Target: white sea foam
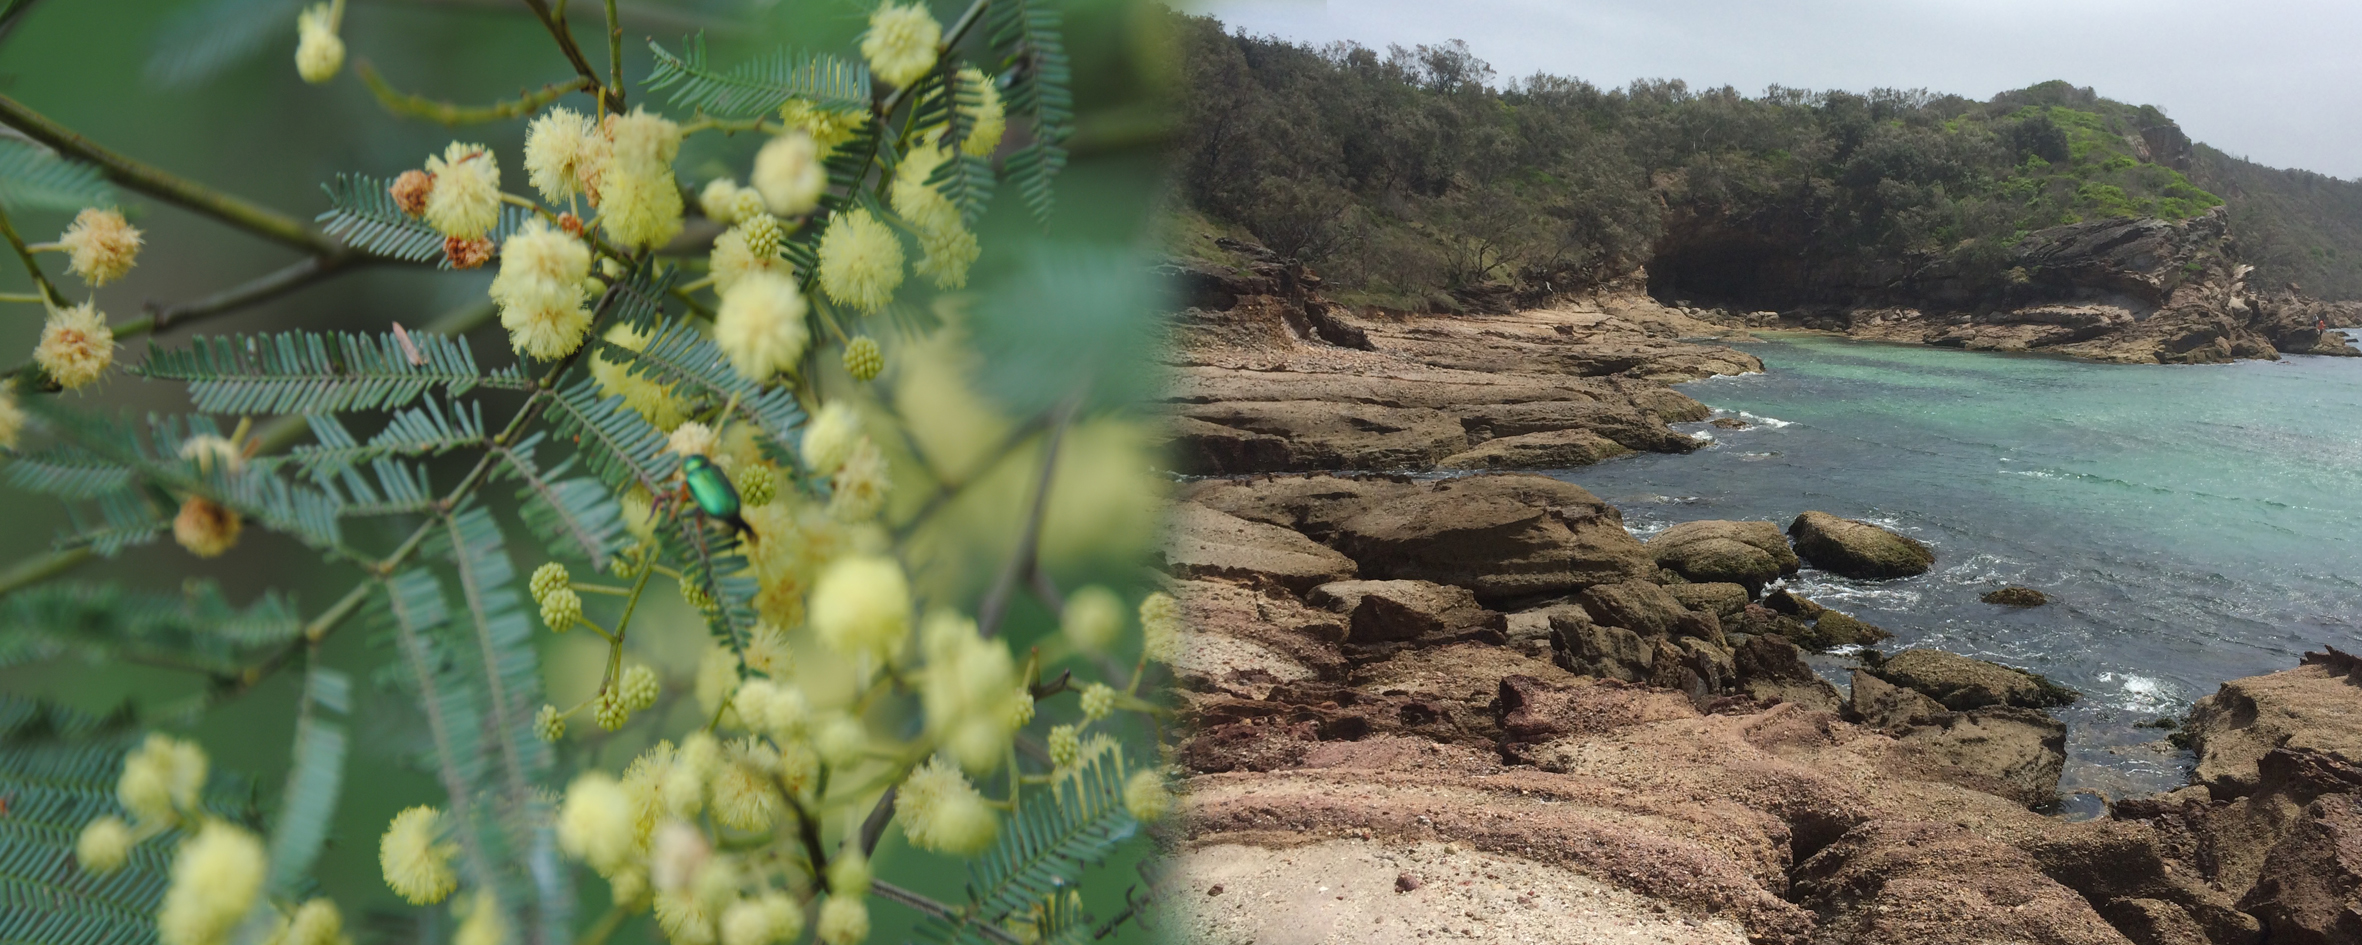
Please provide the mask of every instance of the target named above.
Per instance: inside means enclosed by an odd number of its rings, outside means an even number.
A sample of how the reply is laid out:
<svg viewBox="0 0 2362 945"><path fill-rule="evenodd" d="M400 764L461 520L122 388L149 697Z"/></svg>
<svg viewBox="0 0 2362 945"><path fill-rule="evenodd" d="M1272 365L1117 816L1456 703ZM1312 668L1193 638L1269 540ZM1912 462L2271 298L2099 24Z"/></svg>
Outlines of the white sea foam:
<svg viewBox="0 0 2362 945"><path fill-rule="evenodd" d="M2132 711L2159 712L2171 708L2180 701L2174 688L2163 681L2150 677L2128 673L2102 672L2095 677L2099 682L2115 684L2120 691L2110 703Z"/></svg>
<svg viewBox="0 0 2362 945"><path fill-rule="evenodd" d="M1758 425L1776 429L1793 425L1793 421L1787 421L1772 417L1756 415L1745 411L1735 411L1737 416Z"/></svg>

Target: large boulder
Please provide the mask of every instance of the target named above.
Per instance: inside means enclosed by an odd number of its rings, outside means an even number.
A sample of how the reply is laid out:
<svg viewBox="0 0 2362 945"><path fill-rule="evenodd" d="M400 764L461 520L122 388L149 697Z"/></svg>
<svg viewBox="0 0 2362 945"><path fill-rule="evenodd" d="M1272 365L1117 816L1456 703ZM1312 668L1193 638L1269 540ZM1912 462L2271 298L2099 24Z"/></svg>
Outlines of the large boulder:
<svg viewBox="0 0 2362 945"><path fill-rule="evenodd" d="M1646 545L1658 564L1676 572L1692 582L1722 582L1744 585L1752 592L1760 590L1764 584L1797 570L1800 562L1775 523L1756 521L1696 521L1672 525L1651 538Z"/></svg>
<svg viewBox="0 0 2362 945"><path fill-rule="evenodd" d="M1403 641L1489 629L1498 631L1507 629L1503 616L1480 607L1473 594L1461 587L1410 580L1336 582L1315 587L1307 599L1313 604L1349 615L1347 642L1364 643Z"/></svg>
<svg viewBox="0 0 2362 945"><path fill-rule="evenodd" d="M1424 580L1465 587L1489 604L1564 595L1595 584L1644 579L1658 572L1645 547L1624 529L1619 511L1578 486L1537 475L1497 474L1426 482L1378 478L1296 477L1204 483L1188 491L1185 498L1243 518L1296 528L1353 558L1366 578Z"/></svg>
<svg viewBox="0 0 2362 945"><path fill-rule="evenodd" d="M1823 915L1812 941L1832 945L2014 945L2037 942L2047 945L2129 945L2129 940L2107 923L2079 893L2047 877L2033 858L2018 849L1949 824L1873 820L1859 825L1797 867L1793 897Z"/></svg>
<svg viewBox="0 0 2362 945"><path fill-rule="evenodd" d="M1809 510L1793 521L1786 532L1793 540L1796 553L1806 562L1822 570L1849 577L1873 579L1915 576L1927 572L1935 560L1933 552L1923 543L1872 524Z"/></svg>
<svg viewBox="0 0 2362 945"><path fill-rule="evenodd" d="M1572 673L1633 682L1646 681L1653 667L1654 648L1638 634L1625 628L1599 625L1587 619L1578 619L1571 615L1553 615L1550 619L1551 633L1550 640L1554 663Z"/></svg>
<svg viewBox="0 0 2362 945"><path fill-rule="evenodd" d="M1740 689L1760 703L1793 703L1813 710L1832 711L1840 706L1839 695L1833 686L1819 677L1803 659L1801 650L1778 634L1750 636L1733 649L1734 670Z"/></svg>
<svg viewBox="0 0 2362 945"><path fill-rule="evenodd" d="M1941 718L1949 710L1924 694L1912 689L1894 685L1864 670L1856 669L1852 673L1851 694L1848 710L1849 717L1872 727L1886 729L1926 724Z"/></svg>
<svg viewBox="0 0 2362 945"><path fill-rule="evenodd" d="M1176 454L1183 472L1218 475L1306 469L1425 469L1437 460L1466 448L1467 437L1459 422L1439 410L1321 401L1233 401L1180 406L1178 416L1188 422L1176 425Z"/></svg>
<svg viewBox="0 0 2362 945"><path fill-rule="evenodd" d="M1356 570L1353 560L1290 529L1244 519L1197 504L1177 503L1171 517L1169 535L1162 552L1167 572L1177 577L1221 577L1233 579L1265 579L1300 592L1315 586L1352 577Z"/></svg>
<svg viewBox="0 0 2362 945"><path fill-rule="evenodd" d="M2274 945L2342 945L2362 941L2362 796L2342 792L2321 797L2305 808L2301 817L2269 853L2252 888L2240 902L2241 908L2260 918Z"/></svg>
<svg viewBox="0 0 2362 945"><path fill-rule="evenodd" d="M2079 695L2030 672L1943 651L1930 649L1912 649L1893 656L1870 671L1886 681L1922 692L1952 710L1965 710L2000 705L2040 708L2069 704Z"/></svg>
<svg viewBox="0 0 2362 945"><path fill-rule="evenodd" d="M1567 429L1503 437L1488 440L1471 449L1445 457L1436 463L1437 467L1447 469L1562 469L1591 465L1608 459L1632 454L1633 449L1586 429Z"/></svg>
<svg viewBox="0 0 2362 945"><path fill-rule="evenodd" d="M2193 783L2205 786L2217 799L2230 799L2254 792L2260 784L2259 764L2268 752L2283 748L2324 753L2350 764L2362 765L2362 676L2355 658L2329 647L2326 652L2306 654L2298 668L2225 682L2216 693L2198 700L2182 730L2198 757Z"/></svg>
<svg viewBox="0 0 2362 945"><path fill-rule="evenodd" d="M1709 583L1670 584L1665 590L1683 605L1695 611L1714 614L1720 617L1733 617L1742 612L1750 600L1749 588L1735 583Z"/></svg>
<svg viewBox="0 0 2362 945"><path fill-rule="evenodd" d="M1634 580L1593 586L1583 591L1579 599L1591 619L1600 624L1628 629L1644 636L1664 636L1672 633L1679 618L1690 611L1662 586L1648 581Z"/></svg>

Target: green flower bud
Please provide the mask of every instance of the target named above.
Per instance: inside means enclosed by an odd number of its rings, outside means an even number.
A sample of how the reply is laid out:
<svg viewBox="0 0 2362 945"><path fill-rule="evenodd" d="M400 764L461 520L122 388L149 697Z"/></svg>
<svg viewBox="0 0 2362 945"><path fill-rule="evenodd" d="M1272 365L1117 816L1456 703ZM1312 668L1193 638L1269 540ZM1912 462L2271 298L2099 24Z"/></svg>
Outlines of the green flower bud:
<svg viewBox="0 0 2362 945"><path fill-rule="evenodd" d="M545 742L554 743L563 738L566 731L566 721L554 705L544 704L537 713L534 719L534 733Z"/></svg>
<svg viewBox="0 0 2362 945"><path fill-rule="evenodd" d="M655 705L660 694L660 685L656 674L649 666L635 665L624 671L618 685L622 701L629 711L643 711Z"/></svg>
<svg viewBox="0 0 2362 945"><path fill-rule="evenodd" d="M553 592L560 589L568 589L570 585L570 573L566 566L561 563L553 561L544 564L535 570L531 576L529 585L532 598L538 603L542 603Z"/></svg>
<svg viewBox="0 0 2362 945"><path fill-rule="evenodd" d="M1060 725L1052 728L1048 736L1048 750L1053 766L1064 768L1074 765L1080 759L1081 749L1078 727L1073 725Z"/></svg>
<svg viewBox="0 0 2362 945"><path fill-rule="evenodd" d="M596 708L595 719L599 726L608 731L619 730L628 720L630 711L618 693L611 689L599 698Z"/></svg>
<svg viewBox="0 0 2362 945"><path fill-rule="evenodd" d="M1112 714L1116 693L1112 688L1102 683L1095 682L1085 686L1080 695L1080 707L1086 719L1094 721L1106 718Z"/></svg>
<svg viewBox="0 0 2362 945"><path fill-rule="evenodd" d="M857 336L847 343L843 356L843 363L846 370L856 380L865 382L873 380L882 372L884 365L882 350L875 340L867 336Z"/></svg>
<svg viewBox="0 0 2362 945"><path fill-rule="evenodd" d="M561 587L552 591L541 599L541 615L544 622L553 632L564 633L582 617L582 604L579 595L570 588Z"/></svg>

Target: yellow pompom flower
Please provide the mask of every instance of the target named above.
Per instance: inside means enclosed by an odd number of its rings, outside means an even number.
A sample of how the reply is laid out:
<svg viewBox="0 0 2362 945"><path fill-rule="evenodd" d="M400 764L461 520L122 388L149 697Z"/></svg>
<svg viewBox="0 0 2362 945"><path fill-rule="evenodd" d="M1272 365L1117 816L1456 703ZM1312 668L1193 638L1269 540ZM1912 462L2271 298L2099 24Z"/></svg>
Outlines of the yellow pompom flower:
<svg viewBox="0 0 2362 945"><path fill-rule="evenodd" d="M971 123L971 131L960 143L960 150L967 155L980 158L990 156L998 147L1006 132L1006 109L997 83L973 66L961 68L959 76L962 89L976 89L978 100L976 105L960 104L960 110Z"/></svg>
<svg viewBox="0 0 2362 945"><path fill-rule="evenodd" d="M833 476L829 512L831 516L845 522L862 522L874 518L883 508L891 483L884 455L873 442L863 436Z"/></svg>
<svg viewBox="0 0 2362 945"><path fill-rule="evenodd" d="M115 346L114 335L103 314L96 310L93 303L86 302L80 305L50 311L34 355L36 362L62 387L69 390L78 389L98 379L111 364Z"/></svg>
<svg viewBox="0 0 2362 945"><path fill-rule="evenodd" d="M1102 586L1089 585L1070 594L1061 615L1061 631L1079 650L1092 653L1104 652L1114 644L1124 625L1123 604L1114 592Z"/></svg>
<svg viewBox="0 0 2362 945"><path fill-rule="evenodd" d="M850 406L841 400L828 402L815 412L805 428L799 451L807 467L817 475L832 475L843 466L857 444L863 439L858 416Z"/></svg>
<svg viewBox="0 0 2362 945"><path fill-rule="evenodd" d="M759 622L754 629L744 650L746 663L749 668L778 680L786 678L793 666L793 654L788 642L786 633L770 622Z"/></svg>
<svg viewBox="0 0 2362 945"><path fill-rule="evenodd" d="M197 811L209 763L204 751L196 744L152 732L139 748L126 755L117 788L117 800L143 824L169 825L176 822L180 813L193 813Z"/></svg>
<svg viewBox="0 0 2362 945"><path fill-rule="evenodd" d="M552 361L573 353L581 344L591 323L591 313L585 306L584 280L588 278L592 253L581 240L538 219L529 221L503 245L501 267L488 292L500 307L500 318L516 352Z"/></svg>
<svg viewBox="0 0 2362 945"><path fill-rule="evenodd" d="M632 812L625 791L614 778L602 772L592 771L579 776L570 784L558 813L557 836L560 847L568 855L586 862L601 875L611 875L627 866L636 843Z"/></svg>
<svg viewBox="0 0 2362 945"><path fill-rule="evenodd" d="M1171 808L1173 799L1161 776L1153 770L1143 769L1132 774L1126 782L1124 799L1126 807L1135 819L1144 822L1153 822L1162 818Z"/></svg>
<svg viewBox="0 0 2362 945"><path fill-rule="evenodd" d="M709 266L715 292L726 295L741 279L752 273L762 272L783 276L791 275L793 269L779 253L782 235L777 219L767 212L759 210L716 238L709 260Z"/></svg>
<svg viewBox="0 0 2362 945"><path fill-rule="evenodd" d="M929 142L914 146L896 167L889 189L889 197L895 212L921 232L931 231L947 225L958 226L959 212L955 205L928 181L950 155L943 147L933 142L936 135L929 135Z"/></svg>
<svg viewBox="0 0 2362 945"><path fill-rule="evenodd" d="M888 660L901 646L909 628L910 588L900 564L889 556L853 555L835 562L822 573L811 592L809 621L820 642L834 651L847 656L866 655Z"/></svg>
<svg viewBox="0 0 2362 945"><path fill-rule="evenodd" d="M495 155L485 146L454 141L448 145L444 155L427 159L426 171L433 176L433 186L427 197L423 218L432 228L445 235L471 240L486 236L498 224L500 203L500 172Z"/></svg>
<svg viewBox="0 0 2362 945"><path fill-rule="evenodd" d="M458 844L439 840L441 811L430 806L415 806L398 813L381 839L380 856L381 870L389 888L413 905L425 905L443 901L458 885L451 861L458 851Z"/></svg>
<svg viewBox="0 0 2362 945"><path fill-rule="evenodd" d="M896 816L911 844L920 848L970 857L990 845L997 833L998 821L994 811L959 768L936 756L915 771L905 781L897 795Z"/></svg>
<svg viewBox="0 0 2362 945"><path fill-rule="evenodd" d="M860 719L841 711L834 711L821 715L812 726L812 744L819 756L832 766L843 767L858 762L871 743L867 728Z"/></svg>
<svg viewBox="0 0 2362 945"><path fill-rule="evenodd" d="M454 902L452 910L454 917L460 920L459 926L452 936L450 945L507 945L512 936L508 918L499 907L498 899L488 890L478 890Z"/></svg>
<svg viewBox="0 0 2362 945"><path fill-rule="evenodd" d="M861 894L831 893L820 910L816 933L818 940L829 945L855 945L866 940L871 932L869 914Z"/></svg>
<svg viewBox="0 0 2362 945"><path fill-rule="evenodd" d="M183 842L171 867L171 880L156 917L158 940L165 945L220 945L260 894L267 858L261 842L247 831L218 820L208 821L193 837Z"/></svg>
<svg viewBox="0 0 2362 945"><path fill-rule="evenodd" d="M815 209L829 182L822 161L822 147L811 134L800 129L773 137L757 154L750 181L772 214L783 218L803 215Z"/></svg>
<svg viewBox="0 0 2362 945"><path fill-rule="evenodd" d="M681 144L681 130L674 122L636 107L630 114L608 117L608 136L613 144L598 181L604 231L626 251L663 246L682 230L684 205L671 167Z"/></svg>
<svg viewBox="0 0 2362 945"><path fill-rule="evenodd" d="M631 373L624 357L617 355L612 361L607 353L595 352L590 359L590 374L599 385L602 396L622 396L626 404L659 430L673 430L685 421L685 404L674 395L672 385L658 382L645 375ZM617 323L605 334L604 341L634 351L643 351L652 339L652 332L640 331L627 324Z"/></svg>
<svg viewBox="0 0 2362 945"><path fill-rule="evenodd" d="M720 926L721 945L768 945L788 941L788 937L781 934L783 926L779 912L770 901L777 894L767 894L763 897L736 900L723 911ZM796 931L801 932L801 910L794 910Z"/></svg>
<svg viewBox="0 0 2362 945"><path fill-rule="evenodd" d="M183 842L172 865L170 883L156 917L158 939L165 945L218 945L252 905L259 894L266 862L263 847L250 833L221 821L209 821L195 836Z"/></svg>
<svg viewBox="0 0 2362 945"><path fill-rule="evenodd" d="M836 147L852 139L868 123L869 113L864 109L844 111L830 110L806 99L791 99L781 107L782 122L789 126L799 129L812 136L823 159Z"/></svg>
<svg viewBox="0 0 2362 945"><path fill-rule="evenodd" d="M201 496L188 495L172 523L175 541L198 558L215 558L235 546L242 532L242 516L234 510Z"/></svg>
<svg viewBox="0 0 2362 945"><path fill-rule="evenodd" d="M1004 759L1013 734L1012 717L1003 709L1008 693L1018 685L1016 666L1004 642L982 639L973 621L946 610L929 614L921 636L928 667L919 689L928 731L951 757L967 770L980 773L994 771Z"/></svg>
<svg viewBox="0 0 2362 945"><path fill-rule="evenodd" d="M313 898L304 902L296 911L287 926L279 945L350 945L350 938L344 934L341 912L331 900L324 898Z"/></svg>
<svg viewBox="0 0 2362 945"><path fill-rule="evenodd" d="M118 210L87 208L81 210L57 242L59 247L69 251L69 270L90 285L99 286L120 278L134 267L143 239L142 231L132 227Z"/></svg>
<svg viewBox="0 0 2362 945"><path fill-rule="evenodd" d="M736 223L754 214L764 212L765 204L762 196L756 189L739 186L733 179L725 177L712 180L700 193L699 206L705 216L724 225Z"/></svg>
<svg viewBox="0 0 2362 945"><path fill-rule="evenodd" d="M833 217L820 241L818 264L820 283L832 301L873 313L889 303L903 279L904 251L898 236L864 208Z"/></svg>
<svg viewBox="0 0 2362 945"><path fill-rule="evenodd" d="M227 438L212 434L197 434L184 440L177 451L179 457L193 462L201 473L210 473L217 465L229 472L236 472L242 467L244 459L243 451L238 444Z"/></svg>
<svg viewBox="0 0 2362 945"><path fill-rule="evenodd" d="M299 43L295 57L299 74L306 83L319 84L331 80L341 68L345 55L345 46L337 34L338 25L333 4L321 3L300 12L298 17Z"/></svg>
<svg viewBox="0 0 2362 945"><path fill-rule="evenodd" d="M861 41L861 51L876 78L896 87L909 87L932 69L937 61L942 34L940 25L922 1L900 6L889 2L880 5L870 16L868 30Z"/></svg>
<svg viewBox="0 0 2362 945"><path fill-rule="evenodd" d="M716 939L713 921L693 894L685 890L660 891L655 898L653 912L658 924L670 945L713 945Z"/></svg>
<svg viewBox="0 0 2362 945"><path fill-rule="evenodd" d="M83 870L98 875L111 873L122 867L127 860L133 840L129 827L119 817L103 816L90 821L79 835L76 846L76 859Z"/></svg>
<svg viewBox="0 0 2362 945"><path fill-rule="evenodd" d="M713 456L720 443L719 438L711 428L700 422L686 421L672 431L667 442L667 451L685 458L692 455Z"/></svg>
<svg viewBox="0 0 2362 945"><path fill-rule="evenodd" d="M554 107L532 121L529 126L524 148L524 162L531 184L552 204L589 191L588 182L595 181L608 144L590 118L565 107Z"/></svg>
<svg viewBox="0 0 2362 945"><path fill-rule="evenodd" d="M726 751L727 758L717 769L710 784L712 814L718 823L741 831L760 831L771 827L782 813L783 807L779 793L770 776L779 763L776 752L751 737L730 742Z"/></svg>
<svg viewBox="0 0 2362 945"><path fill-rule="evenodd" d="M951 222L941 226L920 231L919 240L923 255L913 268L941 289L948 290L962 288L967 284L968 272L982 251L975 235L958 222L955 216Z"/></svg>
<svg viewBox="0 0 2362 945"><path fill-rule="evenodd" d="M12 390L0 389L0 449L16 449L27 419Z"/></svg>
<svg viewBox="0 0 2362 945"><path fill-rule="evenodd" d="M1170 663L1178 652L1181 618L1179 604L1170 594L1159 591L1147 595L1139 605L1138 614L1144 641L1144 655L1153 660Z"/></svg>
<svg viewBox="0 0 2362 945"><path fill-rule="evenodd" d="M806 303L792 278L769 271L749 272L724 292L715 319L714 340L740 376L760 384L780 372L793 372L810 339L805 322Z"/></svg>

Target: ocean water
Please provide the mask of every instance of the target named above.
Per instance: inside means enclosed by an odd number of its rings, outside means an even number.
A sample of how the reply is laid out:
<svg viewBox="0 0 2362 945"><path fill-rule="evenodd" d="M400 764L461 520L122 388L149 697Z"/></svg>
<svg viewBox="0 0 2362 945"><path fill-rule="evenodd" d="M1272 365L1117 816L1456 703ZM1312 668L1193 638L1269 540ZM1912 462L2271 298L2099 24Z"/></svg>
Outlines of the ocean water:
<svg viewBox="0 0 2362 945"><path fill-rule="evenodd" d="M2362 360L2316 357L2214 366L2126 366L1795 335L1769 335L1741 347L1764 359L1767 373L1690 382L1680 389L1751 427L1678 426L1712 443L1691 455L1648 455L1555 474L1618 504L1637 535L1693 519L1773 519L1783 524L1807 509L1873 521L1926 541L1939 555L1935 569L1919 578L1863 583L1808 569L1789 582L1798 593L1880 625L1897 636L1883 647L1933 646L2036 671L2086 694L2079 704L2056 711L2070 726L2065 789L2121 797L2179 786L2190 760L2141 723L2177 717L2227 679L2291 667L2302 652L2326 645L2362 652ZM1981 603L1978 595L2008 582L2047 592L2053 604L2023 611ZM1830 661L1823 669L1843 686L1842 666Z"/></svg>

